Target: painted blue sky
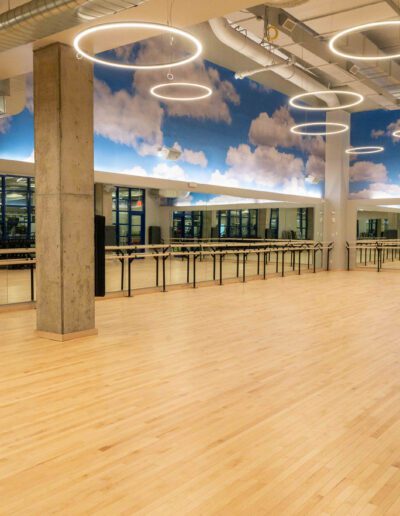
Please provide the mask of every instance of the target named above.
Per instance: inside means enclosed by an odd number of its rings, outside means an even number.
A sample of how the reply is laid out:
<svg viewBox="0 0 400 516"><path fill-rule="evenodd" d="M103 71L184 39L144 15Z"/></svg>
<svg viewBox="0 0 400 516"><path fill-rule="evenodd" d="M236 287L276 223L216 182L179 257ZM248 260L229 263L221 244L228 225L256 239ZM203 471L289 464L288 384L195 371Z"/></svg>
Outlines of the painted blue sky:
<svg viewBox="0 0 400 516"><path fill-rule="evenodd" d="M369 198L400 197L400 170L399 161L400 139L392 138L392 133L400 127L400 113L393 111L376 110L353 114L351 118L351 146L379 145L385 148L384 152L378 154L359 156L357 160L352 161L350 172L350 190L352 198Z"/></svg>
<svg viewBox="0 0 400 516"><path fill-rule="evenodd" d="M175 80L197 82L211 86L214 92L209 99L191 103L163 103L149 94L150 86L166 81L165 72L139 72L133 73L95 66L95 169L160 178L305 195L320 197L323 193L323 182L325 166L325 143L322 137L301 138L289 132L291 124L318 119L298 111L288 109L288 98L278 92L261 87L251 80L236 81L232 72L208 62L199 61L174 70ZM358 160L352 163L352 179L350 187L353 196L376 196L380 191L400 196L400 181L397 160L398 144L388 136L391 125L397 122L396 112L375 111L352 115L352 145L385 142L386 153ZM27 107L21 114L10 119L0 119L0 158L23 160L33 160L33 122L31 91L28 96ZM154 41L149 41L134 53L137 58L145 61L160 56L160 49ZM179 147L183 156L175 163L159 157L157 151L162 145ZM318 180L319 184L309 184L310 176Z"/></svg>

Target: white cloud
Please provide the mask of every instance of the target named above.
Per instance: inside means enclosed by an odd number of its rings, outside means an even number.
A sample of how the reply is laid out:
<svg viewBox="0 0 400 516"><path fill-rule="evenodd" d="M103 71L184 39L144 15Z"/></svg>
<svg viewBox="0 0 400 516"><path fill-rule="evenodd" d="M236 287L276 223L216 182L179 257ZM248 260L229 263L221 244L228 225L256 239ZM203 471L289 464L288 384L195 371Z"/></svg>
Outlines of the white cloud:
<svg viewBox="0 0 400 516"><path fill-rule="evenodd" d="M386 135L390 137L392 137L392 141L395 142L400 142L400 138L392 136L393 132L398 131L400 130L400 119L396 119L398 120L392 123L387 126L387 130Z"/></svg>
<svg viewBox="0 0 400 516"><path fill-rule="evenodd" d="M185 82L198 83L212 88L213 94L205 100L189 102L166 102L162 104L169 116L195 118L201 120L210 120L231 123L230 104L240 104L240 98L231 82L222 80L218 71L211 67L207 68L202 60L198 60L176 70L172 70L177 82ZM137 57L137 63L165 62L170 58L168 46L160 45L160 38L151 38L142 45ZM136 72L134 76L135 89L143 95L149 95L150 88L155 85L166 82L165 72L161 71L144 72ZM179 53L179 46L175 45L175 55Z"/></svg>
<svg viewBox="0 0 400 516"><path fill-rule="evenodd" d="M148 176L147 172L146 171L143 167L139 166L135 166L130 169L125 169L118 173L129 175L139 176L144 177Z"/></svg>
<svg viewBox="0 0 400 516"><path fill-rule="evenodd" d="M208 161L204 152L202 151L194 151L190 149L183 149L179 143L175 142L174 147L175 148L179 149L182 153L180 160L184 161L190 164L199 166L203 168L207 167Z"/></svg>
<svg viewBox="0 0 400 516"><path fill-rule="evenodd" d="M202 120L206 119L227 123L231 123L230 105L239 103L240 99L233 85L228 81L221 80L219 72L215 68L206 67L203 61L197 61L184 67L176 72L176 80L183 81L196 82L210 86L213 90L213 95L205 100L194 102L178 102L162 103L149 93L151 87L158 83L165 82L165 72L161 71L144 72L137 71L133 76L133 89L132 93L126 90L112 91L106 83L96 79L94 85L94 115L95 133L115 142L133 147L142 156L155 155L158 149L163 143L163 136L162 126L165 114L170 116L191 117ZM136 63L161 62L166 61L169 57L169 47L160 44L160 38L151 38L142 44L136 58ZM208 164L207 159L203 152L184 148L182 159L186 162L204 167ZM117 54L125 58L128 51L124 49L118 49Z"/></svg>
<svg viewBox="0 0 400 516"><path fill-rule="evenodd" d="M310 197L319 198L320 194L316 191L308 191L305 185L304 180L296 177L291 177L293 178L288 179L280 189L280 192L293 195L302 195Z"/></svg>
<svg viewBox="0 0 400 516"><path fill-rule="evenodd" d="M28 162L34 163L35 159L35 156L34 149L33 149L30 155L23 159L23 161Z"/></svg>
<svg viewBox="0 0 400 516"><path fill-rule="evenodd" d="M249 138L251 143L258 146L266 146L288 148L296 148L304 152L315 155L321 158L325 158L325 140L320 136L311 136L303 137L290 132L290 128L296 123L286 106L279 107L270 117L267 112L262 112L257 118L252 121L249 132Z"/></svg>
<svg viewBox="0 0 400 516"><path fill-rule="evenodd" d="M217 169L211 175L209 182L209 184L224 186L231 187L239 187L240 185L238 180L233 178L228 177L227 175L222 173Z"/></svg>
<svg viewBox="0 0 400 516"><path fill-rule="evenodd" d="M95 78L94 87L94 125L95 133L109 139L114 142L131 146L144 154L149 153L148 147L155 148L161 145L163 137L161 127L163 116L163 111L159 104L152 99L139 93L131 95L127 90L112 91L107 84Z"/></svg>
<svg viewBox="0 0 400 516"><path fill-rule="evenodd" d="M264 199L259 199L243 198L235 196L225 195L219 195L205 201L198 201L193 205L198 206L223 205L232 204L230 205L243 204L260 204L272 202L276 201L271 201Z"/></svg>
<svg viewBox="0 0 400 516"><path fill-rule="evenodd" d="M385 135L385 131L383 130L379 130L373 129L371 132L371 137L374 139L378 139L384 136Z"/></svg>
<svg viewBox="0 0 400 516"><path fill-rule="evenodd" d="M350 194L350 198L370 198L374 199L389 198L400 198L400 185L395 184L381 183L377 182L372 184L367 188Z"/></svg>
<svg viewBox="0 0 400 516"><path fill-rule="evenodd" d="M169 165L165 163L160 163L154 167L152 173L153 177L172 180L188 181L184 170L178 165Z"/></svg>
<svg viewBox="0 0 400 516"><path fill-rule="evenodd" d="M315 155L311 155L308 159L306 165L306 174L318 179L323 180L325 176L325 160Z"/></svg>
<svg viewBox="0 0 400 516"><path fill-rule="evenodd" d="M351 182L366 181L376 183L382 183L388 180L388 172L384 164L380 163L375 163L368 161L358 161L352 165L349 170Z"/></svg>
<svg viewBox="0 0 400 516"><path fill-rule="evenodd" d="M250 142L257 146L278 147L289 149L294 148L302 152L310 155L307 164L309 168L318 169L318 177L324 179L325 140L320 136L311 136L303 137L290 132L290 128L296 123L286 106L282 106L275 111L270 117L265 111L252 121L250 128L249 135Z"/></svg>
<svg viewBox="0 0 400 516"><path fill-rule="evenodd" d="M300 149L304 152L319 158L323 160L325 159L325 154L326 144L324 139L320 135L315 137L303 137L300 143Z"/></svg>
<svg viewBox="0 0 400 516"><path fill-rule="evenodd" d="M249 79L249 87L254 91L261 93L270 93L272 90L262 84L258 83L251 79Z"/></svg>
<svg viewBox="0 0 400 516"><path fill-rule="evenodd" d="M225 176L229 179L234 179L241 183L254 184L265 187L270 187L283 186L290 183L294 179L304 183L304 164L302 160L289 153L279 152L276 148L263 146L258 147L253 151L248 144L242 144L237 147L230 147L227 154L226 162L230 167Z"/></svg>
<svg viewBox="0 0 400 516"><path fill-rule="evenodd" d="M260 113L258 117L252 121L249 132L249 138L251 143L255 145L259 145L271 147L276 147L278 146L287 148L300 147L301 137L290 132L290 127L296 124L286 107L282 106L274 112L272 116L270 116L265 112Z"/></svg>
<svg viewBox="0 0 400 516"><path fill-rule="evenodd" d="M193 165L197 165L203 168L207 167L208 161L203 151L195 151L188 149L184 149L182 155L181 159L186 162Z"/></svg>

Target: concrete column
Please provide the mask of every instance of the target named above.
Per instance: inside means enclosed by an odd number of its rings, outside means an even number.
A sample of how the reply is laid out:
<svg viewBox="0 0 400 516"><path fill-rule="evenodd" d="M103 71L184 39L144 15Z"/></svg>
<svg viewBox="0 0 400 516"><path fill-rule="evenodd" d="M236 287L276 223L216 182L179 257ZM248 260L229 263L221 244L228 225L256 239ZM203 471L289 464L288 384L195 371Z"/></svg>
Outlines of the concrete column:
<svg viewBox="0 0 400 516"><path fill-rule="evenodd" d="M56 43L34 51L34 107L36 191L37 214L36 239L38 265L37 270L37 327L39 335L57 340L65 340L95 333L94 282L94 202L93 139L93 67L85 59L77 60L75 49L62 44Z"/></svg>
<svg viewBox="0 0 400 516"><path fill-rule="evenodd" d="M347 239L351 239L352 231L349 224L353 217L347 219L346 212L349 189L349 155L344 152L350 145L350 130L347 132L326 137L326 156L325 189L324 230L324 239L327 243L333 241L335 247L334 251L331 255L330 265L331 269L344 270L347 266L347 261L345 245ZM350 126L350 114L343 111L334 111L327 114L327 122L343 123ZM354 227L354 234L356 231L356 227Z"/></svg>
<svg viewBox="0 0 400 516"><path fill-rule="evenodd" d="M211 238L212 217L212 211L207 210L203 210L203 227L202 238L206 238L207 239Z"/></svg>
<svg viewBox="0 0 400 516"><path fill-rule="evenodd" d="M267 227L267 209L261 209L263 208L259 209L258 210L258 237L264 239L265 237L265 231Z"/></svg>
<svg viewBox="0 0 400 516"><path fill-rule="evenodd" d="M324 206L325 205L322 204L315 206L313 215L314 217L314 225L313 223L314 230L313 239L316 241L322 242L323 240L324 212Z"/></svg>

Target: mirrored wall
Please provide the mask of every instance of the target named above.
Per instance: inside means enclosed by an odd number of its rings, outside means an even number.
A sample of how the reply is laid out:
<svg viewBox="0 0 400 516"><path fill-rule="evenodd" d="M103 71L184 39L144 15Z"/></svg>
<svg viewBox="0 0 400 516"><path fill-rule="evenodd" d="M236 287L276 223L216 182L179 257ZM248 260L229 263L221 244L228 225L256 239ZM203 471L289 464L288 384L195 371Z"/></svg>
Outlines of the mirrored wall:
<svg viewBox="0 0 400 516"><path fill-rule="evenodd" d="M314 240L314 207L284 208L243 208L215 209L211 207L195 210L184 208L173 210L170 220L170 226L167 237L174 239L274 239L297 240Z"/></svg>

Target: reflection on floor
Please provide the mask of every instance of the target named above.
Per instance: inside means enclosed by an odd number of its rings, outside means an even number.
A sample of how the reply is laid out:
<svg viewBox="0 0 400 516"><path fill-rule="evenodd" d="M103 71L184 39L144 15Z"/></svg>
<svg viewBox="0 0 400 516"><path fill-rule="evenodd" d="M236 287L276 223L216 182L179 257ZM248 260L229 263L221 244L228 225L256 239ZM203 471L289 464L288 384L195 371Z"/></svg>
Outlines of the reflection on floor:
<svg viewBox="0 0 400 516"><path fill-rule="evenodd" d="M99 335L63 344L34 338L34 310L0 314L1 421L0 444L3 459L0 463L2 512L15 515L38 514L260 515L400 514L399 316L400 276L357 272L340 272L288 277L281 280L229 284L223 288L185 289L96 303Z"/></svg>
<svg viewBox="0 0 400 516"><path fill-rule="evenodd" d="M30 269L0 269L0 305L31 301ZM134 290L139 289L152 288L156 286L156 260L152 258L134 260L131 266L132 278L132 286ZM187 284L187 261L177 258L166 260L166 285L172 285ZM121 291L121 264L119 260L106 261L106 289L108 293ZM209 258L201 261L197 258L196 265L196 282L213 281L213 260ZM223 260L223 279L237 278L237 264L236 257L230 257ZM257 255L251 255L246 261L246 276L250 278L257 275L258 265ZM312 252L309 257L306 251L302 255L302 272L308 271L308 266L312 267ZM276 256L271 254L271 261L267 266L267 275L276 273ZM289 252L285 257L285 264L286 272L290 273L291 268L290 264L291 260ZM124 266L124 290L128 288L127 262ZM193 282L193 258L191 258L189 266L189 282ZM162 285L162 263L159 259L159 285ZM242 278L243 270L243 260L240 256L239 275ZM216 268L216 279L219 280L219 263L217 259ZM260 261L260 274L263 274L262 255ZM320 268L320 254L318 254L316 262ZM278 268L281 272L281 259L279 258ZM298 270L298 265L296 265L296 273Z"/></svg>

